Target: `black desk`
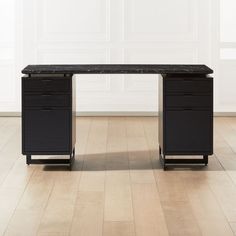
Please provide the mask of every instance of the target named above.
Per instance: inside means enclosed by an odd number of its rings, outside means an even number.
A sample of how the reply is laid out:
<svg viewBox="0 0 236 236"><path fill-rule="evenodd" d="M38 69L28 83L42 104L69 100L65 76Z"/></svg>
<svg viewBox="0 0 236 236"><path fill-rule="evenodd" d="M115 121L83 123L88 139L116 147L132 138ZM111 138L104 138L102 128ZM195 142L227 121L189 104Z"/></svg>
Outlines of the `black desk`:
<svg viewBox="0 0 236 236"><path fill-rule="evenodd" d="M73 162L75 153L74 148L76 140L75 128L76 124L75 115L75 79L74 74L162 74L161 78L159 82L159 143L160 159L165 170L167 165L178 164L208 164L208 155L213 155L213 79L207 75L214 73L213 70L204 65L151 65L111 64L95 65L30 65L23 69L22 73L26 75L22 77L22 153L27 156L27 164L68 164L71 169ZM32 159L31 155L69 155L70 159ZM203 159L169 159L165 157L168 155L202 155Z"/></svg>

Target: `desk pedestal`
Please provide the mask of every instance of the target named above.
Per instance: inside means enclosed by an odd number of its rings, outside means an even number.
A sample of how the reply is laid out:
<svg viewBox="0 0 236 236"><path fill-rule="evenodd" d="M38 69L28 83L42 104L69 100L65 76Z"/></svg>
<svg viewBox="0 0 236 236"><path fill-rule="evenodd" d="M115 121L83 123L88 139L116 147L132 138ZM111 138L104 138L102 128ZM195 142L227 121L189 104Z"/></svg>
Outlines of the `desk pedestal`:
<svg viewBox="0 0 236 236"><path fill-rule="evenodd" d="M27 156L26 161L28 165L33 164L67 164L71 169L74 160L75 150L74 148L76 139L76 133L75 92L75 80L72 75L35 75L33 76L24 76L22 80L22 146L23 154ZM70 158L60 159L33 159L31 155L68 155Z"/></svg>
<svg viewBox="0 0 236 236"><path fill-rule="evenodd" d="M208 165L208 155L213 155L213 79L209 77L203 76L170 75L162 75L159 81L159 151L161 163L163 164L164 170L168 165L199 164ZM193 159L188 157L180 159L176 157L167 158L167 156L194 156L192 155L203 156L199 159Z"/></svg>

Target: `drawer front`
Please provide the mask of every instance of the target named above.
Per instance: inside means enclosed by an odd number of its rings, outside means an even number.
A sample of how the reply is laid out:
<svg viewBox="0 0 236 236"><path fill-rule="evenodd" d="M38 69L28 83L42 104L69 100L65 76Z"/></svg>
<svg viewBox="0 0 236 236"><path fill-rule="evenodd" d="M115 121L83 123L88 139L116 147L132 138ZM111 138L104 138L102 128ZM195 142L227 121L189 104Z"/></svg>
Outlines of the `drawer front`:
<svg viewBox="0 0 236 236"><path fill-rule="evenodd" d="M211 111L200 110L184 111L185 110L179 111L167 111L165 120L166 122L166 132L165 136L166 150L168 152L212 152L213 146L212 139L213 141L213 120Z"/></svg>
<svg viewBox="0 0 236 236"><path fill-rule="evenodd" d="M23 90L27 92L41 91L60 92L69 92L71 89L71 81L70 79L66 79L48 78L24 78L23 81Z"/></svg>
<svg viewBox="0 0 236 236"><path fill-rule="evenodd" d="M165 83L165 91L168 93L208 93L208 94L212 93L213 89L213 80L210 78L206 78L201 80L197 79L166 79L164 83Z"/></svg>
<svg viewBox="0 0 236 236"><path fill-rule="evenodd" d="M184 108L188 107L192 108L199 107L207 107L211 108L213 106L212 97L213 96L207 95L168 95L164 98L166 99L165 104L167 108L176 107L180 107Z"/></svg>
<svg viewBox="0 0 236 236"><path fill-rule="evenodd" d="M24 101L23 102L25 107L44 107L42 106L49 107L69 107L71 103L70 95L68 94L25 94L23 97Z"/></svg>
<svg viewBox="0 0 236 236"><path fill-rule="evenodd" d="M23 112L23 146L24 152L51 152L49 151L58 152L64 152L70 150L70 133L71 121L70 116L71 118L71 113L69 110L61 109L54 110L46 109L37 110L33 109L25 109Z"/></svg>

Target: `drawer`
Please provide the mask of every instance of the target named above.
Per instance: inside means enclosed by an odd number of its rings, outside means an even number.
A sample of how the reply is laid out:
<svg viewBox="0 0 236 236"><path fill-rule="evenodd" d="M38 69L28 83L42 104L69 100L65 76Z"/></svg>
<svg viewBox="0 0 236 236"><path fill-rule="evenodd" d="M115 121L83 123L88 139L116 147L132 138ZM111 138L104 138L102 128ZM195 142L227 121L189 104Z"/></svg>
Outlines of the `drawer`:
<svg viewBox="0 0 236 236"><path fill-rule="evenodd" d="M25 107L31 107L29 106L36 107L40 107L44 106L49 107L69 107L71 103L70 95L68 94L49 94L44 93L46 94L25 94L23 97L23 103Z"/></svg>
<svg viewBox="0 0 236 236"><path fill-rule="evenodd" d="M212 111L203 110L199 110L185 111L186 110L179 111L167 111L165 119L166 125L165 141L166 147L166 152L172 153L179 152L212 152L213 146L212 142L213 138L213 118Z"/></svg>
<svg viewBox="0 0 236 236"><path fill-rule="evenodd" d="M68 79L60 78L23 78L23 91L30 92L39 91L62 92L67 92L71 90L71 79L67 78Z"/></svg>
<svg viewBox="0 0 236 236"><path fill-rule="evenodd" d="M165 104L167 108L176 107L203 107L207 107L211 108L213 106L212 97L213 96L207 95L167 95L165 98Z"/></svg>
<svg viewBox="0 0 236 236"><path fill-rule="evenodd" d="M184 78L176 79L178 78L174 79L165 79L164 83L165 87L165 92L170 93L206 93L211 94L213 91L213 82L212 78L197 79L191 78Z"/></svg>
<svg viewBox="0 0 236 236"><path fill-rule="evenodd" d="M25 109L23 112L23 146L24 152L51 152L49 151L56 152L65 152L70 150L70 145L71 115L71 111L64 109L43 109L39 110L33 109Z"/></svg>

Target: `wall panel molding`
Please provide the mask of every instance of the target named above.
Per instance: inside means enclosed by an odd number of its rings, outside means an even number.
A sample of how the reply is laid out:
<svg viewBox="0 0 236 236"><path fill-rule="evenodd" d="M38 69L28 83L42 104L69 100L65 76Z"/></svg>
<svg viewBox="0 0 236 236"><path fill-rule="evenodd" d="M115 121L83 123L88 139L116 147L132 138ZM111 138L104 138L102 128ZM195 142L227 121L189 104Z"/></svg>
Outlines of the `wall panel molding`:
<svg viewBox="0 0 236 236"><path fill-rule="evenodd" d="M198 41L198 17L199 11L198 4L198 0L178 0L180 1L166 0L161 2L156 0L136 1L138 0L123 0L124 12L124 32L123 36L124 41L156 42L187 42Z"/></svg>
<svg viewBox="0 0 236 236"><path fill-rule="evenodd" d="M37 23L36 21L37 27L37 41L42 43L67 42L99 42L109 41L110 37L110 0L85 0L87 1L70 0L70 3L68 5L68 0L60 0L60 5L57 0L35 0L37 4L36 5Z"/></svg>

